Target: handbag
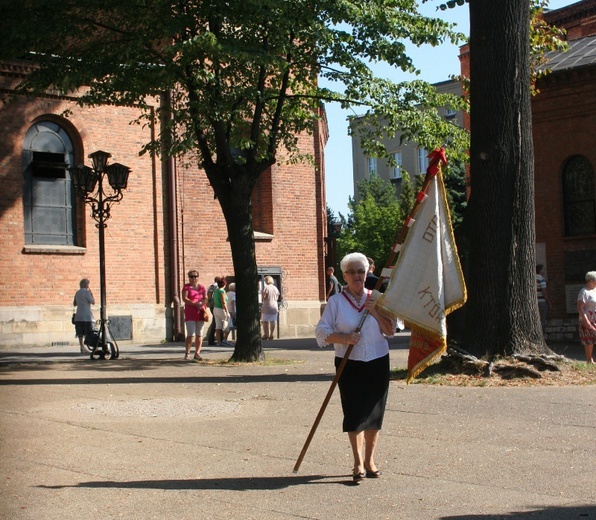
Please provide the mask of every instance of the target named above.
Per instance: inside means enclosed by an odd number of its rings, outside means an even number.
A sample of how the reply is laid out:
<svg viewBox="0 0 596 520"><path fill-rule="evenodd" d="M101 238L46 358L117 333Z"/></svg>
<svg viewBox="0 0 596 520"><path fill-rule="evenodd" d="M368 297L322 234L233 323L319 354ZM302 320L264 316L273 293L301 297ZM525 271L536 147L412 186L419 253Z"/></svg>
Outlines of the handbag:
<svg viewBox="0 0 596 520"><path fill-rule="evenodd" d="M209 310L205 307L200 307L199 312L198 321L201 321L206 322L210 320L210 315Z"/></svg>

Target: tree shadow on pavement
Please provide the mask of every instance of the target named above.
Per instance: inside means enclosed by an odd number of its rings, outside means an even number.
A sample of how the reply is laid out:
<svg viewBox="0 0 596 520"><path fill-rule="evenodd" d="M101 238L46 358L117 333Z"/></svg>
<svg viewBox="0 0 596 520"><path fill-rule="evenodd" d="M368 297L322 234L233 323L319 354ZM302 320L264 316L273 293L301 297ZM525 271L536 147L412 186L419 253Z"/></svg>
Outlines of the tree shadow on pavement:
<svg viewBox="0 0 596 520"><path fill-rule="evenodd" d="M450 516L441 517L440 520L530 520L536 518L542 520L592 520L596 519L596 505L576 506L566 506L542 507L531 511L515 512L511 512L507 514L477 514Z"/></svg>
<svg viewBox="0 0 596 520"><path fill-rule="evenodd" d="M259 490L264 491L285 489L292 486L311 484L331 484L354 485L351 475L307 475L303 476L295 476L223 478L158 480L116 481L96 481L84 482L74 485L56 485L52 486L42 485L36 487L47 489L82 488L147 489L172 490L218 490L241 491Z"/></svg>
<svg viewBox="0 0 596 520"><path fill-rule="evenodd" d="M219 375L207 376L203 375L191 376L186 375L174 376L162 376L150 377L144 376L136 377L132 376L122 377L57 377L22 379L0 379L0 386L25 386L48 385L127 385L137 383L147 384L192 383L218 384L243 383L285 383L308 382L329 382L333 381L333 375L328 373L312 374L299 373L291 374L284 373L280 374L274 373L270 374L236 375L223 376Z"/></svg>

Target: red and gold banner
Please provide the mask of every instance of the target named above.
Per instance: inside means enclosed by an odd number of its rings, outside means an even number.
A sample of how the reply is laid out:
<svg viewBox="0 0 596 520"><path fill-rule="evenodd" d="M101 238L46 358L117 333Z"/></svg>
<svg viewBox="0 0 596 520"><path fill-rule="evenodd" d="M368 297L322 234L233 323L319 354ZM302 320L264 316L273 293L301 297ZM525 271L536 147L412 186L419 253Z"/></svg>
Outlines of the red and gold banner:
<svg viewBox="0 0 596 520"><path fill-rule="evenodd" d="M379 299L377 305L380 311L395 318L403 319L411 328L412 332L408 366L408 382L445 351L447 342L447 329L446 316L465 303L467 297L464 279L456 249L440 164L444 159L444 155L435 150L428 170L423 193L417 197L417 205L407 220L409 227L386 291Z"/></svg>

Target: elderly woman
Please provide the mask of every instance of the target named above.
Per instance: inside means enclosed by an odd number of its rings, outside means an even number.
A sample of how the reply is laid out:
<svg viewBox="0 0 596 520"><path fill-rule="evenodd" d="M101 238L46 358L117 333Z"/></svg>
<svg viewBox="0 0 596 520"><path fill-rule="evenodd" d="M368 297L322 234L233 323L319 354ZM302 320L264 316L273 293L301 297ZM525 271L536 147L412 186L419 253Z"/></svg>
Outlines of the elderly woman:
<svg viewBox="0 0 596 520"><path fill-rule="evenodd" d="M266 276L264 280L265 281L265 285L261 293L262 299L261 321L263 329L263 334L262 339L267 340L273 340L274 336L275 328L278 317L278 300L280 296L280 293L278 289L274 284L274 279L270 276Z"/></svg>
<svg viewBox="0 0 596 520"><path fill-rule="evenodd" d="M94 324L95 322L91 307L95 302L90 286L90 280L84 277L79 283L80 288L75 294L73 300L73 304L76 308L74 319L75 333L79 340L80 352L86 353L84 342L85 337L94 330Z"/></svg>
<svg viewBox="0 0 596 520"><path fill-rule="evenodd" d="M350 253L341 260L340 266L347 284L341 293L331 296L316 329L316 340L321 347L334 343L336 371L340 365L349 345L355 345L338 382L343 412L343 431L348 433L354 459L353 480L358 482L365 478L378 478L381 474L375 463L375 451L384 415L389 385L389 346L386 336L393 336L396 326L394 321L375 310L375 300L364 286L369 268L367 257L360 253ZM369 313L359 332L355 332L365 311Z"/></svg>
<svg viewBox="0 0 596 520"><path fill-rule="evenodd" d="M587 363L594 364L593 353L593 348L596 341L596 271L590 271L585 275L586 285L579 291L577 305L580 323L579 330L580 339L585 348Z"/></svg>

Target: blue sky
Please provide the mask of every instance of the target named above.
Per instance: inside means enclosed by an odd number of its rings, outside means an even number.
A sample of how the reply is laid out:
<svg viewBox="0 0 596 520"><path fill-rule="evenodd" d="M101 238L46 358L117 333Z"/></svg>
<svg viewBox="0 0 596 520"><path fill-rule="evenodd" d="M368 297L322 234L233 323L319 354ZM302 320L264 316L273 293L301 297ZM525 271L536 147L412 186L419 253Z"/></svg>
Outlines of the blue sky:
<svg viewBox="0 0 596 520"><path fill-rule="evenodd" d="M336 213L341 212L345 217L348 213L348 198L353 195L351 140L347 132L347 118L351 113L341 109L335 104L327 104L326 106L330 137L325 150L326 186L327 203ZM416 77L432 83L448 80L450 75L456 75L460 73L460 69L458 55L459 49L456 45L445 44L439 47L433 48L429 46L418 48L412 47L409 51L415 65L422 72ZM442 11L436 11L436 6L442 2L437 0L424 4L420 11L427 15L440 17L457 25L457 30L467 35L469 33L468 6ZM398 81L413 79L402 72L391 68L386 65L379 64L373 68L376 74ZM576 3L578 0L550 0L549 9L555 9Z"/></svg>

